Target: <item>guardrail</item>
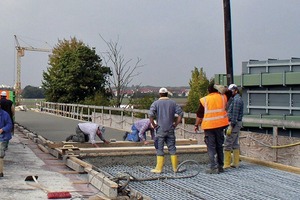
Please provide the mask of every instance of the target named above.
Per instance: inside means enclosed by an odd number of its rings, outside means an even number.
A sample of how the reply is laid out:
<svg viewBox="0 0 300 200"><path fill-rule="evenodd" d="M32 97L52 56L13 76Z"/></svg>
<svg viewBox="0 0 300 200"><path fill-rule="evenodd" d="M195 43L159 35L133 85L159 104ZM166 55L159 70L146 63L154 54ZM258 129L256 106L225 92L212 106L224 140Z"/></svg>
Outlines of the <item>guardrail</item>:
<svg viewBox="0 0 300 200"><path fill-rule="evenodd" d="M88 121L102 124L104 126L122 130L131 130L131 126L136 120L144 118L148 118L148 110L135 109L127 108L119 108L102 106L98 106L77 104L56 103L50 102L42 102L38 105L38 109L42 111L54 114L79 120ZM195 135L193 124L187 124L185 119L196 119L196 113L185 113L182 122L178 127L176 131L180 138L195 138L190 135Z"/></svg>
<svg viewBox="0 0 300 200"><path fill-rule="evenodd" d="M89 121L94 121L95 117L94 113L106 113L111 114L115 111L119 112L123 116L124 112L131 113L132 117L135 114L142 114L146 117L148 117L148 110L144 110L127 108L120 108L101 106L86 105L78 104L52 103L54 102L41 102L38 109L40 109L46 112L73 118L78 119ZM244 117L243 122L246 123L250 123L270 125L277 127L286 128L300 128L300 121L281 120L275 119L270 119L248 118ZM184 113L184 119L190 118L195 119L197 114L193 113ZM183 125L185 120L182 121Z"/></svg>
<svg viewBox="0 0 300 200"><path fill-rule="evenodd" d="M131 125L137 120L143 118L148 118L148 110L143 110L127 108L116 108L112 107L98 106L75 104L56 103L48 102L43 102L39 104L38 109L50 113L79 120L95 122L111 128L127 131L131 130ZM273 127L273 135L264 134L263 141L261 137L255 138L258 134L247 132L243 132L240 139L243 139L244 142L246 137L247 138L264 147L270 150L264 154L273 153L272 160L277 162L282 153L280 155L279 149L283 147L287 148L292 146L299 145L298 139L290 137L286 137L286 141L292 142L295 141L294 144L290 144L282 146L277 145L282 143L282 136L278 136L278 128L285 128L300 129L300 122L274 119L269 119L249 118L243 117L243 123L248 123L269 125ZM176 137L179 139L188 139L190 138L197 139L199 144L204 144L203 138L203 134L195 134L193 124L196 117L196 113L185 113L182 122L176 130ZM248 143L243 145L243 149L251 149Z"/></svg>
<svg viewBox="0 0 300 200"><path fill-rule="evenodd" d="M52 102L41 102L38 109L50 113L71 118L75 119L100 123L106 126L119 129L126 130L130 130L131 125L137 120L143 118L148 118L148 110L144 110L127 108L119 108L102 106L98 106L77 104L54 103ZM278 128L291 128L296 129L300 128L300 122L296 121L281 120L275 119L244 118L243 119L243 123L264 124L273 126L273 136L277 137L278 133ZM184 116L182 122L178 128L181 135L185 138L185 134L194 134L193 123L191 124L186 123L187 119L191 121L196 118L196 113L184 113Z"/></svg>

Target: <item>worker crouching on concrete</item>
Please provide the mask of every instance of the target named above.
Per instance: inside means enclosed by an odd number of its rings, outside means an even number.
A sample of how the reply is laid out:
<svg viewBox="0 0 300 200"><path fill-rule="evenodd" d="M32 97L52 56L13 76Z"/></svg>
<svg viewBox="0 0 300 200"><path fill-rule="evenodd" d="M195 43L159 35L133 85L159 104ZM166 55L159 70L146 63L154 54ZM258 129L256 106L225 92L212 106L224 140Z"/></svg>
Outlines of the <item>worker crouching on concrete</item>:
<svg viewBox="0 0 300 200"><path fill-rule="evenodd" d="M157 163L155 169L152 169L151 172L156 173L161 173L164 165L164 142L167 145L169 154L171 155L171 161L174 172L177 172L178 160L176 153L176 144L175 129L180 122L183 116L183 112L180 106L176 104L176 102L168 98L168 90L165 88L160 88L159 92L160 98L152 103L149 112L149 116L151 123L155 129L156 133L155 139L156 147ZM178 117L174 123L175 113ZM154 122L154 118L156 118L157 124Z"/></svg>
<svg viewBox="0 0 300 200"><path fill-rule="evenodd" d="M228 113L229 123L230 123L226 131L226 137L224 145L224 169L226 169L232 167L237 168L239 165L239 157L240 153L239 148L240 148L239 143L239 137L241 126L242 128L243 108L244 106L243 101L239 93L239 90L237 86L238 85L232 84L227 88L232 92L232 98L228 107ZM231 152L233 152L233 154L232 165L231 163Z"/></svg>
<svg viewBox="0 0 300 200"><path fill-rule="evenodd" d="M131 132L126 132L124 136L123 137L124 140L136 142L143 142L145 145L148 144L146 134L147 131L150 131L151 135L151 139L154 140L154 129L152 125L151 124L150 119L140 119L142 120L138 120L132 125L131 130Z"/></svg>
<svg viewBox="0 0 300 200"><path fill-rule="evenodd" d="M9 115L6 111L2 110L0 105L0 177L3 177L3 169L5 152L7 145L9 141L12 137L11 131L12 129L12 122Z"/></svg>
<svg viewBox="0 0 300 200"><path fill-rule="evenodd" d="M76 135L71 135L65 139L67 140L65 141L79 142L83 143L84 142L90 142L96 147L100 147L96 144L95 137L96 135L104 142L107 144L110 143L106 140L105 140L103 135L105 131L105 128L102 126L98 124L90 122L85 122L87 123L79 123L76 128Z"/></svg>
<svg viewBox="0 0 300 200"><path fill-rule="evenodd" d="M217 89L214 87L214 83L210 83L208 87L208 95L200 99L198 110L196 114L197 115L195 125L195 132L199 131L199 126L201 123L201 129L203 129L205 136L204 141L207 146L208 153L210 162L210 168L205 173L212 174L216 174L223 171L224 159L223 147L224 139L224 130L228 125L228 119L226 110L227 98L224 94L219 93Z"/></svg>

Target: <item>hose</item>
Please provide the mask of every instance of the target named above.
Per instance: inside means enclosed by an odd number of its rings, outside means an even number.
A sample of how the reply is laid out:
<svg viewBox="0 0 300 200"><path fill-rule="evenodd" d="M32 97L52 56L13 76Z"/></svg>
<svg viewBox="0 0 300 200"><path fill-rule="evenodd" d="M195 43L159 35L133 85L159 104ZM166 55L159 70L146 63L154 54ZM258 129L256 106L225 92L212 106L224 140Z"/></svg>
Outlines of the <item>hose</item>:
<svg viewBox="0 0 300 200"><path fill-rule="evenodd" d="M119 186L117 190L118 190L118 193L128 194L130 197L130 189L129 192L125 190L129 184L130 181L134 182L151 181L156 180L160 180L165 181L169 179L176 179L191 178L196 176L199 174L201 169L199 164L197 161L193 160L186 160L184 161L178 165L176 175L188 171L187 168L187 166L193 165L197 165L193 168L197 168L196 173L190 174L192 175L174 176L163 176L147 178L139 178L135 177L131 174L128 172L124 172L120 173L114 178L112 180L118 183ZM125 182L121 184L120 182L121 180L125 180ZM195 194L192 195L194 195L201 199L204 199L202 198L201 198Z"/></svg>
<svg viewBox="0 0 300 200"><path fill-rule="evenodd" d="M181 169L186 165L188 165L195 164L197 169L196 173L190 175L176 176L162 176L146 178L138 178L134 176L128 172L123 172L130 176L130 178L129 180L133 182L150 181L156 180L173 179L191 178L197 176L200 172L200 166L198 162L194 160L186 160L179 164L177 168L177 172L176 175L177 175L186 171L188 170L184 169ZM118 179L121 180L128 180L128 177L124 178L126 176L122 176L123 179Z"/></svg>
<svg viewBox="0 0 300 200"><path fill-rule="evenodd" d="M300 145L300 142L289 144L285 145L275 146L268 145L250 136L246 136L249 137L251 139L264 146L267 147L274 149L288 148L289 147Z"/></svg>

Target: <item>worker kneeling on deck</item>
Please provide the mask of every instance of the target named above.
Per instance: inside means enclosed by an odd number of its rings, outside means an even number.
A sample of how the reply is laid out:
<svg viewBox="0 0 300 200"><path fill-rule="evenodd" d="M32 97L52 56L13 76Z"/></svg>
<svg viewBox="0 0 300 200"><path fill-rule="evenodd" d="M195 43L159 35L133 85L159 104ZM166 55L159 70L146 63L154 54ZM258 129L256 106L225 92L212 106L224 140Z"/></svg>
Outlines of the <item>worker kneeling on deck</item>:
<svg viewBox="0 0 300 200"><path fill-rule="evenodd" d="M90 122L85 122L87 123L79 123L76 128L76 135L71 135L65 139L67 140L65 141L79 142L83 143L84 142L91 142L95 147L99 147L96 143L95 138L96 134L104 143L108 144L109 142L106 140L105 140L103 135L105 131L105 128L102 126L98 124Z"/></svg>
<svg viewBox="0 0 300 200"><path fill-rule="evenodd" d="M151 139L154 140L154 129L152 125L151 124L150 119L140 119L142 120L138 120L132 125L131 130L131 132L126 132L124 136L123 137L124 140L128 141L139 142L143 142L145 145L148 144L146 134L147 131L150 131L151 135Z"/></svg>

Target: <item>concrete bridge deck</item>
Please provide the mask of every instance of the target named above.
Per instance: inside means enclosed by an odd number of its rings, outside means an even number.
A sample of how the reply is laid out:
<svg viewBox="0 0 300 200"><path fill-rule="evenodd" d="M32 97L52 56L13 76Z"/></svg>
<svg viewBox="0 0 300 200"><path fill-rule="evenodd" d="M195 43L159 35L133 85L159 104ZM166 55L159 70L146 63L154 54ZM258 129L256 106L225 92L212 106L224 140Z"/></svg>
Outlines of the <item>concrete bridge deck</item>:
<svg viewBox="0 0 300 200"><path fill-rule="evenodd" d="M167 179L163 178L159 180L129 182L128 187L132 188L153 199L243 199L299 199L300 189L300 175L245 162L242 162L239 169L230 170L222 174L208 175L204 173L205 165L199 165L199 168L194 170L198 171L196 175L189 178L171 179ZM65 190L71 191L73 190L82 191L74 194L84 197L83 199L87 199L98 192L92 186L88 187L88 184L73 184L77 182L84 180L83 174L77 174L67 173L68 169L58 161L50 157L38 149L38 147L20 133L16 132L16 134L12 140L5 158L5 177L0 180L0 193L1 199L47 199L45 193L39 189L34 188L25 183L24 178L29 175L39 175L38 180L52 190L58 191ZM42 113L28 111L28 112L16 112L16 122L20 124L33 132L43 136L49 140L58 141L64 140L66 136L74 132L76 125L79 121ZM147 173L155 165L138 165L133 167L125 165L101 166L101 158L93 163L111 175L116 176L121 172L133 175L137 178L150 177L154 175ZM107 139L121 139L123 131L111 129L107 131ZM166 166L163 176L173 176L169 167L171 166ZM186 173L192 172L189 169Z"/></svg>

